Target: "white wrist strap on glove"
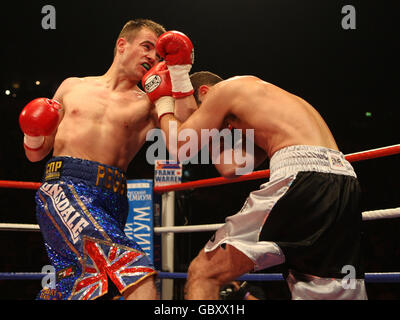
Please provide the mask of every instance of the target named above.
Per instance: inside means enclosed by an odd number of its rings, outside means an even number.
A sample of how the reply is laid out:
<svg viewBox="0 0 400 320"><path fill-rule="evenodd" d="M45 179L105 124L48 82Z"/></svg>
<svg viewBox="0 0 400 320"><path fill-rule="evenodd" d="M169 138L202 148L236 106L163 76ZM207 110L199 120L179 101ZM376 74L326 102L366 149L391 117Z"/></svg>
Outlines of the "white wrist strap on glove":
<svg viewBox="0 0 400 320"><path fill-rule="evenodd" d="M43 146L45 138L44 136L30 136L25 134L24 137L24 144L30 149L35 150L39 149Z"/></svg>
<svg viewBox="0 0 400 320"><path fill-rule="evenodd" d="M164 96L155 101L155 106L158 117L159 121L163 115L168 114L174 114L175 101L173 97L169 96Z"/></svg>
<svg viewBox="0 0 400 320"><path fill-rule="evenodd" d="M189 73L192 67L192 65L188 64L186 65L176 65L168 66L168 69L170 74L172 86L172 92L179 92L184 93L189 92L193 90L193 87L190 80Z"/></svg>

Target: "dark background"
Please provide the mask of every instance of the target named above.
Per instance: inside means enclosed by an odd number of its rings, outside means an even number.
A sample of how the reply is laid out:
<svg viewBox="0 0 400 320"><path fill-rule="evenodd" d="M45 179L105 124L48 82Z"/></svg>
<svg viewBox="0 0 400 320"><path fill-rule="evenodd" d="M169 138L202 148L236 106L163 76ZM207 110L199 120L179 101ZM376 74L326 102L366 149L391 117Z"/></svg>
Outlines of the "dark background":
<svg viewBox="0 0 400 320"><path fill-rule="evenodd" d="M195 47L195 62L192 71L209 70L226 78L237 75L252 74L304 98L320 112L333 132L341 151L345 154L398 144L400 136L397 123L399 116L398 96L399 52L396 46L399 38L398 15L394 1L275 0L217 1L57 1L18 1L2 4L0 20L1 25L0 158L0 180L40 181L45 160L31 164L25 157L22 144L23 136L18 125L18 116L25 104L37 97L44 96L51 97L63 79L72 76L102 75L112 63L114 43L119 32L126 21L136 18L148 18L163 24L167 30L181 30L190 37ZM225 217L238 211L250 191L258 187L263 181L257 181L186 191L177 193L176 225L222 223ZM399 155L354 163L363 191L362 211L399 207ZM399 219L364 222L364 249L367 272L391 272L400 270ZM0 272L40 272L42 267L48 263L40 233L0 231ZM34 190L0 189L0 222L19 223L35 223ZM189 263L212 235L208 233L176 234L176 271L186 272ZM8 281L0 281L0 299L33 299L41 288L40 281ZM373 284L367 283L369 299L400 299L400 284ZM153 178L153 167L147 164L145 157L147 143L128 168L128 178ZM184 170L185 181L218 176L212 165L187 165ZM285 283L256 283L266 292L267 299L288 299L289 295ZM56 10L56 30L45 30L41 28L42 6L52 4ZM342 6L352 4L356 10L356 30L345 30L341 28ZM177 280L175 298L182 299L182 281ZM265 271L280 272L280 267L275 267ZM259 169L269 168L267 160ZM5 90L11 90L11 95L5 95ZM34 83L38 80L42 83L38 86Z"/></svg>

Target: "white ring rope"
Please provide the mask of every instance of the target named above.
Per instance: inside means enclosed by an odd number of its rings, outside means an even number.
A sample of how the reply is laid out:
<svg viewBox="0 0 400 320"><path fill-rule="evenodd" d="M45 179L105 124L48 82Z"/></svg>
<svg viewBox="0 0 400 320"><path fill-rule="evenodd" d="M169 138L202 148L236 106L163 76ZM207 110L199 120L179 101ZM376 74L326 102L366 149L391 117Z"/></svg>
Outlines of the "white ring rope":
<svg viewBox="0 0 400 320"><path fill-rule="evenodd" d="M199 232L214 231L218 229L222 226L223 226L223 223L219 224L206 224L202 225L182 226L162 227L155 227L154 229L154 233L162 233L171 232L178 233L195 232Z"/></svg>
<svg viewBox="0 0 400 320"><path fill-rule="evenodd" d="M363 215L363 221L368 220L387 219L396 218L400 217L400 207L397 208L381 210L369 211L363 212L362 217Z"/></svg>
<svg viewBox="0 0 400 320"><path fill-rule="evenodd" d="M153 229L155 234L172 232L177 233L199 232L214 231L220 228L224 224L222 223L218 224L210 224L187 226L156 227ZM382 210L366 211L362 213L362 217L363 221L383 219L392 219L400 217L400 207L396 208ZM0 223L0 230L7 231L40 231L39 225L34 224L27 224L5 223Z"/></svg>
<svg viewBox="0 0 400 320"><path fill-rule="evenodd" d="M0 230L9 231L40 231L40 229L39 225L35 224L27 224L9 223L0 223Z"/></svg>

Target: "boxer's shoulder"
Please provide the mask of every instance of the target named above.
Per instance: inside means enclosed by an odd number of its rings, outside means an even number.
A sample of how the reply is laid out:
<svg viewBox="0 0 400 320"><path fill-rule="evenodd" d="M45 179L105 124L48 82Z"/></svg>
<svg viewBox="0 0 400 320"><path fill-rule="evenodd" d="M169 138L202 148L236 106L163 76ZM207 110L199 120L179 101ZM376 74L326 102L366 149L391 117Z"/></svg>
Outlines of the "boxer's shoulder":
<svg viewBox="0 0 400 320"><path fill-rule="evenodd" d="M73 77L69 77L65 79L61 82L60 88L68 88L76 85L83 84L85 82L85 78Z"/></svg>
<svg viewBox="0 0 400 320"><path fill-rule="evenodd" d="M252 76L236 76L227 79L218 83L214 86L216 90L215 90L217 94L222 96L224 95L232 99L234 96L250 92L253 88L257 87L257 83L261 81L259 78Z"/></svg>

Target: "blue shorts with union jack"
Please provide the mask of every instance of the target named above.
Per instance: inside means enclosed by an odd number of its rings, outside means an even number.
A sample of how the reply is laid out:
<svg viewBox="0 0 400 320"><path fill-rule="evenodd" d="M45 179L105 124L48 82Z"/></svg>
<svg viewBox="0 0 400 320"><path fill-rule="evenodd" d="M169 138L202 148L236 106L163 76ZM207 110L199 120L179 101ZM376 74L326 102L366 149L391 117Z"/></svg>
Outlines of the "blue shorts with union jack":
<svg viewBox="0 0 400 320"><path fill-rule="evenodd" d="M106 294L109 289L109 278L121 294L128 288L156 273L153 266L148 257L137 243L129 239L123 231L127 217L129 207L126 195L126 174L119 169L91 161L68 157L54 157L47 163L42 185L36 194L37 218L49 258L56 273L56 284L52 291L57 293L53 298L76 300L94 299ZM40 299L46 296L42 291L37 298ZM44 291L49 292L47 287Z"/></svg>

